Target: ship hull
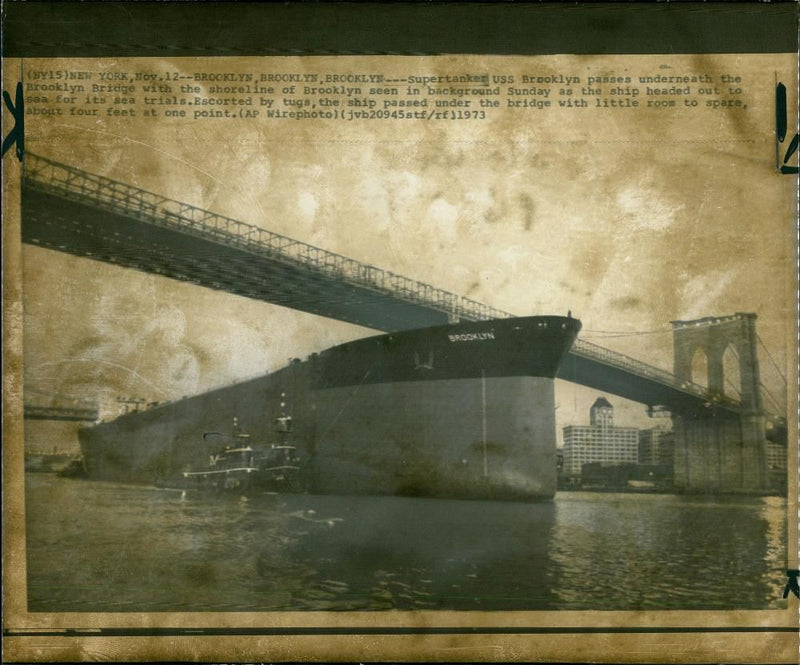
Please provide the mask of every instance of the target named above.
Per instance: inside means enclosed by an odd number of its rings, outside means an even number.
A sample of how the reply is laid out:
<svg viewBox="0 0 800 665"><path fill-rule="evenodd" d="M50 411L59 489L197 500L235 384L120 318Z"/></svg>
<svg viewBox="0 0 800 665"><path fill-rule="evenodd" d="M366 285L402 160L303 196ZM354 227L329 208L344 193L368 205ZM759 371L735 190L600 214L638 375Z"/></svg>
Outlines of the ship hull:
<svg viewBox="0 0 800 665"><path fill-rule="evenodd" d="M537 377L483 378L374 384L360 390L361 398L350 387L328 389L317 393L317 407L323 417L320 422L330 422L309 470L313 485L319 492L334 494L350 493L485 499L531 499L551 497L555 491L555 429L552 379ZM357 405L362 398L371 407L365 411Z"/></svg>
<svg viewBox="0 0 800 665"><path fill-rule="evenodd" d="M255 441L269 441L271 424L281 413L282 400L293 419L292 443L300 456L305 486L311 493L394 495L473 499L538 500L551 498L556 490L554 376L581 326L575 319L556 317L530 317L450 325L378 336L341 345L257 379L118 418L78 432L89 477L130 482L161 482L186 471L213 451L201 433L228 428L234 417Z"/></svg>

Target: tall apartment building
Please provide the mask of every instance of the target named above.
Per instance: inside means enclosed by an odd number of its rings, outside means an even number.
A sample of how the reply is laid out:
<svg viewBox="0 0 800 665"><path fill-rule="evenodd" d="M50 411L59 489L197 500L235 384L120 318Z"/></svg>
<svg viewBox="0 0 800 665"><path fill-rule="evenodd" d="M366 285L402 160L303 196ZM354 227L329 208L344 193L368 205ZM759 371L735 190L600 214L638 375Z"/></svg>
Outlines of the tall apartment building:
<svg viewBox="0 0 800 665"><path fill-rule="evenodd" d="M639 430L635 428L614 426L614 407L603 397L599 397L590 408L590 424L586 426L569 425L563 428L563 457L563 473L566 478L579 479L584 464L595 462L606 464L637 463L639 458Z"/></svg>

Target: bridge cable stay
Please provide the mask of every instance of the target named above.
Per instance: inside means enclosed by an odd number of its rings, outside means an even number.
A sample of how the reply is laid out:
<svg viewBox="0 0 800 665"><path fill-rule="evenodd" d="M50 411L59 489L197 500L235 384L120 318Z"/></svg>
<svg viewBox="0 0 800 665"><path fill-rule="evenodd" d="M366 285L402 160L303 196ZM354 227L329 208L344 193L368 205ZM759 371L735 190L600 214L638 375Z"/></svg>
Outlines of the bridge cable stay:
<svg viewBox="0 0 800 665"><path fill-rule="evenodd" d="M740 388L736 386L734 382L727 376L726 372L724 376L724 381L732 390L736 395L737 399L741 400L741 392ZM737 360L741 359L735 346L729 345L726 350L730 350L735 356Z"/></svg>
<svg viewBox="0 0 800 665"><path fill-rule="evenodd" d="M787 412L786 400L787 394L787 380L779 365L774 358L760 336L756 333L757 339L770 361L772 366L781 378L783 382L782 386L783 390L784 400L782 401L777 400L763 383L758 383L764 392L771 400L773 404L781 415L785 417Z"/></svg>
<svg viewBox="0 0 800 665"><path fill-rule="evenodd" d="M726 383L731 389L737 398L741 400L741 392L737 386L728 378L726 376L725 381Z"/></svg>
<svg viewBox="0 0 800 665"><path fill-rule="evenodd" d="M785 385L787 382L786 376L782 372L780 367L775 360L769 350L766 346L758 333L756 333L756 337L772 363L775 369L781 377Z"/></svg>
<svg viewBox="0 0 800 665"><path fill-rule="evenodd" d="M772 403L773 407L777 410L780 415L785 415L785 409L762 382L759 381L759 386ZM725 375L725 383L730 386L738 399L741 399L741 390ZM739 354L735 347L729 346L730 349L738 359L739 358Z"/></svg>
<svg viewBox="0 0 800 665"><path fill-rule="evenodd" d="M777 410L780 415L785 416L786 414L786 408L785 404L781 404L771 393L763 383L759 382L759 386L763 391L769 398L773 405Z"/></svg>

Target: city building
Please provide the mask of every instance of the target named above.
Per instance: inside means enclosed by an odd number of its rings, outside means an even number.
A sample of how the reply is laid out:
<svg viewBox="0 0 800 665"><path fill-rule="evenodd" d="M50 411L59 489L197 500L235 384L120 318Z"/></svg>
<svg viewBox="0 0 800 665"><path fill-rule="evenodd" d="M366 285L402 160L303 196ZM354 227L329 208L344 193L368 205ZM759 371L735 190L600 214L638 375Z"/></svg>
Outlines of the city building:
<svg viewBox="0 0 800 665"><path fill-rule="evenodd" d="M667 426L663 425L658 427L642 430L639 431L638 463L644 465L658 465L662 464L672 466L674 463L674 436L672 431Z"/></svg>
<svg viewBox="0 0 800 665"><path fill-rule="evenodd" d="M781 442L777 442L769 440L765 442L765 453L767 470L772 487L778 490L781 494L786 495L787 489L787 474L788 452L785 440Z"/></svg>
<svg viewBox="0 0 800 665"><path fill-rule="evenodd" d="M579 482L584 464L599 463L605 465L628 464L637 464L639 460L639 429L630 427L615 427L614 422L614 408L605 397L599 397L590 408L590 422L588 426L570 425L563 428L563 477L569 482Z"/></svg>
<svg viewBox="0 0 800 665"><path fill-rule="evenodd" d="M783 475L787 469L787 447L778 443L767 441L765 445L766 449L766 459L767 467L770 472L775 472Z"/></svg>

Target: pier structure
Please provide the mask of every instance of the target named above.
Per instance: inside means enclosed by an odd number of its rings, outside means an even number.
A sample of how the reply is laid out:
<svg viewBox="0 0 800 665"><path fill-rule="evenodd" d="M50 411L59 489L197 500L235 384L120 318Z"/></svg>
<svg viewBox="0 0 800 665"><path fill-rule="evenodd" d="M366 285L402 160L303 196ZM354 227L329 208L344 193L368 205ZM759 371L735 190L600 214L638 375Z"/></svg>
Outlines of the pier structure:
<svg viewBox="0 0 800 665"><path fill-rule="evenodd" d="M95 402L77 397L44 392L30 387L26 387L23 408L23 417L27 420L51 420L95 423L99 418L99 407Z"/></svg>
<svg viewBox="0 0 800 665"><path fill-rule="evenodd" d="M739 413L721 412L708 419L679 412L672 414L675 437L675 456L674 483L680 489L694 491L699 490L756 491L768 488L770 483L766 460L767 418L761 393L759 362L757 353L756 314L742 312L722 317L705 317L697 320L672 322L674 353L674 374L678 379L693 380L693 360L700 357L706 360L708 395L724 396L726 392L725 354L732 353L739 378L739 385L728 388L739 393Z"/></svg>

